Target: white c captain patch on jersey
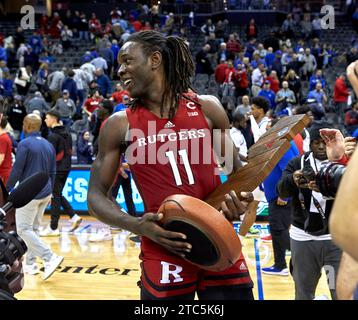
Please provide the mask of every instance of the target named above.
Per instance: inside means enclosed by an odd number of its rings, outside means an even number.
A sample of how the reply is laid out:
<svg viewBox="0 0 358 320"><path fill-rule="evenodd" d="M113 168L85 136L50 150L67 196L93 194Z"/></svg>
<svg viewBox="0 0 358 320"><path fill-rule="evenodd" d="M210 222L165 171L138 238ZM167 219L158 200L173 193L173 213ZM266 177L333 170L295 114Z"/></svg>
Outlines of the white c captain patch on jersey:
<svg viewBox="0 0 358 320"><path fill-rule="evenodd" d="M186 107L192 110L195 110L196 108L195 103L190 101L190 103L189 101L186 105Z"/></svg>

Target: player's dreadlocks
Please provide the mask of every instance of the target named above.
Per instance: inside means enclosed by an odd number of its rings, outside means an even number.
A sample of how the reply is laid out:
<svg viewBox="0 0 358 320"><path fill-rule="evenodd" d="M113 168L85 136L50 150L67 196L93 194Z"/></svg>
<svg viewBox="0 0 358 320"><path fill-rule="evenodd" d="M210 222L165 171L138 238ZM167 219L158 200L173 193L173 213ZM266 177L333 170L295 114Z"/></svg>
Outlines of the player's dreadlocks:
<svg viewBox="0 0 358 320"><path fill-rule="evenodd" d="M134 34L129 37L127 41L137 42L142 45L146 55L149 55L158 50L162 55L162 59L164 67L166 87L164 91L162 103L160 111L162 118L164 113L164 104L169 104L169 118L173 118L175 114L180 96L190 90L195 91L192 86L190 79L195 74L195 65L188 47L182 38L171 36L165 36L159 32L155 31L143 31ZM138 99L134 99L130 106L134 109L138 103Z"/></svg>

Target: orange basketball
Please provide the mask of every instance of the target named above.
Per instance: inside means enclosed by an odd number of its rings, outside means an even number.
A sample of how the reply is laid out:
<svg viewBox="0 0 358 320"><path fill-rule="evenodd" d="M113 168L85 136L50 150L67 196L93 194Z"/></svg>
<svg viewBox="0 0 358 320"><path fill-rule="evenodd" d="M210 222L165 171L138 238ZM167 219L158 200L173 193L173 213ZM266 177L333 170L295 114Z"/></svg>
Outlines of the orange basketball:
<svg viewBox="0 0 358 320"><path fill-rule="evenodd" d="M173 195L166 198L157 212L163 213L164 216L161 222L166 230L180 232L188 236L186 241L192 245L192 249L190 253L186 253L186 260L204 269L212 271L221 271L230 267L236 263L240 256L241 252L241 242L233 227L223 214L203 201L193 197L185 195Z"/></svg>

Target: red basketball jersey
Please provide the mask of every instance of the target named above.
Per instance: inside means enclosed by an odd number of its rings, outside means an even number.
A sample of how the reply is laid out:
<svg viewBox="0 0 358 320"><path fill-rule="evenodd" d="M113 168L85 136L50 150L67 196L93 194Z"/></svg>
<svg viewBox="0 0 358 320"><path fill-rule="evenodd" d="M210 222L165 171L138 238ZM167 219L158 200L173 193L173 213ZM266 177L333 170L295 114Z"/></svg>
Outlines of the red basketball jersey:
<svg viewBox="0 0 358 320"><path fill-rule="evenodd" d="M180 99L176 114L173 119L161 119L144 107L138 106L134 110L126 109L130 130L130 137L131 143L126 152L126 157L135 181L144 203L146 212L156 212L165 198L170 195L177 194L184 194L203 199L220 184L220 179L217 173L218 169L214 159L212 145L212 135L200 106L195 95L190 95L190 100L184 97Z"/></svg>

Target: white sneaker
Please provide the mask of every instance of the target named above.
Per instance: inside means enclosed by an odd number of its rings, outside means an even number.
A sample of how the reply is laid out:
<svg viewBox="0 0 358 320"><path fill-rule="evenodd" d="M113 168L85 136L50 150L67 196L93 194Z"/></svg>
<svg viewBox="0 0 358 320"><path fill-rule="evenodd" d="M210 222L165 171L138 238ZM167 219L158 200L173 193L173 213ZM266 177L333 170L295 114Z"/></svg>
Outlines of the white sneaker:
<svg viewBox="0 0 358 320"><path fill-rule="evenodd" d="M89 236L89 241L92 242L96 242L107 241L112 239L112 235L110 229L106 229L105 228L101 229L96 233L91 234L90 238Z"/></svg>
<svg viewBox="0 0 358 320"><path fill-rule="evenodd" d="M45 280L49 278L56 270L57 268L62 262L64 258L55 254L53 254L51 258L48 262L45 261L43 262L44 266L44 273L42 277L43 280Z"/></svg>
<svg viewBox="0 0 358 320"><path fill-rule="evenodd" d="M54 230L52 230L50 226L47 226L47 227L39 232L39 236L42 237L55 237L60 236L60 233L58 228Z"/></svg>
<svg viewBox="0 0 358 320"><path fill-rule="evenodd" d="M72 232L76 230L78 228L82 221L82 218L76 214L70 219L71 225L71 227L69 231Z"/></svg>
<svg viewBox="0 0 358 320"><path fill-rule="evenodd" d="M24 273L31 275L35 275L39 273L40 271L37 264L35 263L31 264L25 264L23 265L23 269Z"/></svg>

